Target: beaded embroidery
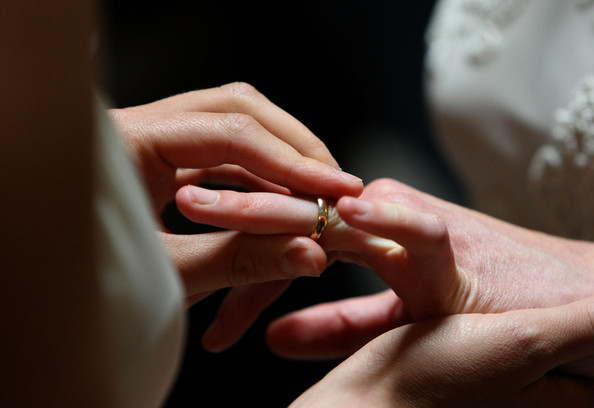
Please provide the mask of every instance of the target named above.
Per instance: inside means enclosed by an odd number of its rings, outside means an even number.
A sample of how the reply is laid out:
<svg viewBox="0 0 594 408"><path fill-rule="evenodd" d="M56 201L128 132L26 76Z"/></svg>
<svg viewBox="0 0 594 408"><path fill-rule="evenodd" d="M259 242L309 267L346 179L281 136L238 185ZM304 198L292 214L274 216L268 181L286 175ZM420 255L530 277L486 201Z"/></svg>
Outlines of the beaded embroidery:
<svg viewBox="0 0 594 408"><path fill-rule="evenodd" d="M427 65L430 70L447 60L454 50L458 50L469 63L475 66L481 66L491 61L498 55L503 40L502 35L503 31L515 22L525 9L530 0L444 0L437 8L430 28L427 33L428 54Z"/></svg>
<svg viewBox="0 0 594 408"><path fill-rule="evenodd" d="M535 203L539 203L537 209L542 212L543 221L547 221L552 231L565 231L569 237L594 240L594 74L584 79L573 93L571 101L566 109L560 109L555 113L553 130L548 144L538 149L532 159L528 174L530 191Z"/></svg>

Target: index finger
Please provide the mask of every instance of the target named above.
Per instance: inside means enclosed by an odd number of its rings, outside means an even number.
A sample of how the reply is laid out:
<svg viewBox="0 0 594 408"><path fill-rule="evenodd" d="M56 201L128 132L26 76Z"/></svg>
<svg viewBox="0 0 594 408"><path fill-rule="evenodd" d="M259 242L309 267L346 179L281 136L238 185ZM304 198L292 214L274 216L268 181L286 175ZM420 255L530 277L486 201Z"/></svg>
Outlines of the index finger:
<svg viewBox="0 0 594 408"><path fill-rule="evenodd" d="M342 195L359 195L363 189L363 182L358 178L317 160L303 155L290 145L269 132L250 116L243 114L209 113L196 113L190 112L172 113L167 112L150 115L143 114L137 119L130 122L124 130L128 134L127 141L145 156L154 158L143 172L150 178L160 166L166 169L187 168L206 168L228 164L235 164L264 179L297 192L310 195L323 195L337 198Z"/></svg>
<svg viewBox="0 0 594 408"><path fill-rule="evenodd" d="M304 125L294 117L273 103L255 88L247 83L237 82L224 85L220 87L194 91L178 95L155 102L151 104L161 111L173 111L225 113L243 113L252 117L271 133L290 145L303 155L320 161L338 169L338 164L322 141L317 137Z"/></svg>

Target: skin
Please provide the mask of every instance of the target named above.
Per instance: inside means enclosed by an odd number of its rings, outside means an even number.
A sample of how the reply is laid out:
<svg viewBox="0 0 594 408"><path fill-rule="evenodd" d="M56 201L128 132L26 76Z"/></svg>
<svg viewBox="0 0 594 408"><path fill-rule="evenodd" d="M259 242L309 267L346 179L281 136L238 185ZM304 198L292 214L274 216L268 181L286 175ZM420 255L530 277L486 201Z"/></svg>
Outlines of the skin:
<svg viewBox="0 0 594 408"><path fill-rule="evenodd" d="M290 314L272 323L266 335L271 348L282 356L301 359L336 358L356 352L294 402L293 406L457 407L590 406L594 403L594 330L594 285L592 281L592 244L562 239L523 229L431 197L392 180L380 180L367 186L361 198L343 197L338 202L320 242L332 258L356 262L373 268L393 289L375 295L317 306ZM185 213L197 220L208 218L227 229L239 225L237 218L249 229L247 219L260 220L252 229L255 233L285 232L284 227L267 223L286 211L297 214L306 209L314 219L317 208L314 201L263 194L247 196L222 190L217 202L205 207L186 202ZM247 285L237 296L237 287L230 292L203 341L204 346L218 352L238 340L247 326L238 320L253 321L264 307L278 296L278 291L268 298L260 285ZM235 318L236 304L257 298L258 307ZM268 207L246 204L245 199L269 201ZM295 233L304 233L312 226L304 219L302 228ZM260 213L252 208L267 208Z"/></svg>
<svg viewBox="0 0 594 408"><path fill-rule="evenodd" d="M191 200L209 203L216 199L216 193L206 189L190 190L184 186L201 182L224 183L287 195L308 191L336 198L344 194L359 194L362 190L361 180L339 170L336 162L322 142L297 120L272 103L249 84L233 83L216 88L190 92L141 106L109 111L110 115L120 131L127 150L143 176L152 199L156 215L160 214L165 204L176 196ZM308 238L285 234L273 236L255 235L232 231L193 235L178 235L163 231L159 233L185 284L188 305L192 304L220 288L255 283L290 279L300 276L319 276L326 266L326 254L320 246ZM278 282L271 282L267 293L280 286Z"/></svg>
<svg viewBox="0 0 594 408"><path fill-rule="evenodd" d="M114 407L112 377L102 359L111 340L103 336L104 317L101 305L105 295L100 287L93 236L94 224L93 201L95 117L95 61L89 57L98 5L89 0L62 1L58 8L54 4L8 0L2 3L0 46L0 99L1 159L0 184L5 195L0 203L3 216L0 243L2 250L2 365L3 391L0 395L0 406L41 406L50 404L62 407ZM165 203L173 198L179 186L204 180L234 181L249 188L286 194L313 192L338 198L345 194L359 195L363 187L360 180L341 171L327 149L309 130L245 83L180 95L140 107L110 111L113 121L121 128L124 142L145 183L157 215ZM229 232L195 237L179 237L165 231L158 232L180 271L191 302L218 288L254 282L277 282L303 275L319 275L327 263L325 251L311 239L290 234L268 237Z"/></svg>
<svg viewBox="0 0 594 408"><path fill-rule="evenodd" d="M591 407L594 403L594 380L560 373L556 368L565 363L594 354L594 297L571 304L547 309L527 309L494 314L463 314L430 319L391 330L373 340L333 370L328 375L298 398L290 407L408 407Z"/></svg>
<svg viewBox="0 0 594 408"><path fill-rule="evenodd" d="M331 258L355 262L372 268L389 286L391 290L367 297L317 306L285 316L271 325L268 332L268 341L273 350L281 355L292 358L338 358L353 352L378 335L391 328L437 316L458 313L496 313L517 309L557 306L594 295L593 244L565 239L523 229L422 193L395 181L386 179L370 183L359 199L342 197L320 242ZM250 228L246 219L261 220L251 231L258 233L287 233L285 224L271 225L280 214L298 214L307 207L311 215L295 233L307 234L317 211L314 201L270 195L246 196L229 191L220 193L219 201L211 205L201 206L177 201L187 216L199 222L208 218L227 228ZM226 348L240 337L235 320L228 311L234 309L232 297L226 302L215 323L217 336L207 333L204 343L215 350ZM262 204L250 205L244 201L248 199L258 201L268 200L268 207ZM259 289L252 285L252 297L256 297ZM234 217L223 216L234 212ZM235 218L243 218L240 224Z"/></svg>
<svg viewBox="0 0 594 408"><path fill-rule="evenodd" d="M517 309L556 306L594 295L593 244L560 238L521 228L423 194L392 180L381 180L370 185L362 197L365 201L346 198L338 203L338 209L344 220L353 226L402 243L406 249L403 254L388 253L384 257L354 255L353 259L369 266L377 272L398 296L389 292L373 297L354 300L349 304L326 305L287 317L270 328L269 338L273 346L278 345L279 352L299 357L305 349L298 345L294 350L288 342L277 341L281 328L292 328L285 335L320 329L319 357L323 357L325 348L332 351L335 341L353 331L360 337L367 332L366 342L378 334L390 322L395 327L407 322L450 313L491 313ZM356 310L366 303L372 309L367 324ZM329 326L338 314L346 324ZM393 310L392 315L386 315L385 310ZM344 348L342 352L354 351Z"/></svg>
<svg viewBox="0 0 594 408"><path fill-rule="evenodd" d="M49 401L58 406L110 407L109 373L101 372L101 347L99 297L91 236L93 105L91 86L93 66L88 54L96 4L79 0L62 2L59 8L36 2L34 7L10 0L4 3L0 21L5 36L0 36L2 107L2 188L14 198L2 201L3 221L3 280L3 349L4 391L1 397L2 406L39 406ZM238 84L199 95L189 94L171 98L165 102L111 113L115 122L121 127L126 145L147 186L156 212L175 194L181 204L196 208L195 194L182 185L207 180L240 180L240 184L279 194L319 194L334 198L360 194L361 182L333 169L335 165L317 141L308 137L302 126L264 102L250 86ZM262 245L249 246L255 235L271 234L262 225L262 211L271 206L242 207L242 230L203 237L177 237L161 232L165 244L180 269L191 301L221 287L256 282L269 282L242 286L233 292L226 309L232 311L251 296L252 287L265 294L258 305L245 308L244 318L257 316L258 311L279 294L290 277L319 273L327 258L322 248L307 238L316 215L310 201L291 198L312 208L294 216L304 224L275 227L277 237L262 237ZM358 231L351 234L380 255L387 243ZM331 248L332 257L357 257L350 248L343 252ZM307 254L302 263L286 255L294 249ZM342 337L343 332L331 328L324 340ZM264 271L253 266L275 254ZM447 309L448 302L436 302L441 313ZM423 316L423 306L406 312ZM331 228L322 239L332 243ZM391 253L411 253L393 246ZM366 326L360 332L367 336L373 331ZM34 384L36 392L21 392ZM263 152L254 148L254 143L262 143ZM236 259L230 263L217 264L223 259ZM449 258L438 250L440 260ZM215 334L213 344L221 344Z"/></svg>
<svg viewBox="0 0 594 408"><path fill-rule="evenodd" d="M323 143L301 123L271 102L251 85L244 83L232 83L220 87L190 92L140 106L110 111L111 118L121 132L130 155L141 172L153 199L156 211L160 210L180 186L208 178L237 183L251 182L252 186L283 193L325 194L337 198L344 194L359 195L362 190L361 180L338 170L338 165ZM231 168L218 168L223 165L237 165Z"/></svg>

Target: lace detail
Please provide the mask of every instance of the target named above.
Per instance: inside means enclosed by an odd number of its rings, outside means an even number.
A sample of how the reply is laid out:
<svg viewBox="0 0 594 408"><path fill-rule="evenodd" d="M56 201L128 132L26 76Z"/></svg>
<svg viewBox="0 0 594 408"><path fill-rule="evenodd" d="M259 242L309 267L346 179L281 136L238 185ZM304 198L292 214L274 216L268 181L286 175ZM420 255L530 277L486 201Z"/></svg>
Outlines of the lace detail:
<svg viewBox="0 0 594 408"><path fill-rule="evenodd" d="M531 0L443 0L436 10L431 26L428 31L426 39L428 46L428 66L430 70L434 67L443 64L455 50L459 50L468 63L475 66L485 65L496 58L502 45L504 30L514 23L523 12Z"/></svg>
<svg viewBox="0 0 594 408"><path fill-rule="evenodd" d="M536 208L552 232L576 238L594 240L594 74L584 79L572 95L571 101L566 109L560 109L555 113L553 130L549 143L541 147L533 157L528 171L529 189Z"/></svg>

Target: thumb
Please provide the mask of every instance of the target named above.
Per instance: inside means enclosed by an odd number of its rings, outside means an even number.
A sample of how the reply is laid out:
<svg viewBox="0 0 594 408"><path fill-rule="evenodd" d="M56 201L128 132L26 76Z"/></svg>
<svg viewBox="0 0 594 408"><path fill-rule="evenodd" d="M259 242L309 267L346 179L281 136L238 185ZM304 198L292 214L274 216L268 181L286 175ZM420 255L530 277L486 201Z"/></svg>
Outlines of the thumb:
<svg viewBox="0 0 594 408"><path fill-rule="evenodd" d="M594 379L581 377L550 374L525 389L522 395L522 402L517 406L526 407L533 407L537 406L543 408L551 407L552 408L562 407L583 408L591 408L594 404Z"/></svg>
<svg viewBox="0 0 594 408"><path fill-rule="evenodd" d="M544 369L548 371L554 369L564 373L577 374L594 378L594 296L576 302L554 308L544 309L539 314L537 325L547 329L543 331L543 344L540 348L545 365Z"/></svg>

